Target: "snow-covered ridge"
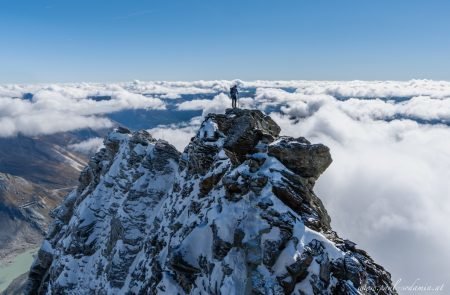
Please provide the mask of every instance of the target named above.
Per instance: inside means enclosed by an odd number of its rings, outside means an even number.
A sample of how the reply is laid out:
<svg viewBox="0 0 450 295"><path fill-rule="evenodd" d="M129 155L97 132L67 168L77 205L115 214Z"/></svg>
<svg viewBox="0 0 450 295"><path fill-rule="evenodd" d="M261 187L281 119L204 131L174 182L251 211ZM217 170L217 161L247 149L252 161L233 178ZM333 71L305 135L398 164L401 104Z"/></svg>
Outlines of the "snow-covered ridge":
<svg viewBox="0 0 450 295"><path fill-rule="evenodd" d="M98 152L81 174L79 186L54 213L55 220L30 272L28 294L294 294L395 294L389 274L351 241L341 239L331 228L330 219L321 201L313 192L315 181L332 162L328 147L318 144L313 145L303 138L279 137L280 128L271 118L256 110L228 110L225 115L211 114L206 117L199 130L181 155L167 142L153 139L147 132L131 133L124 129L116 130L105 139L105 148Z"/></svg>

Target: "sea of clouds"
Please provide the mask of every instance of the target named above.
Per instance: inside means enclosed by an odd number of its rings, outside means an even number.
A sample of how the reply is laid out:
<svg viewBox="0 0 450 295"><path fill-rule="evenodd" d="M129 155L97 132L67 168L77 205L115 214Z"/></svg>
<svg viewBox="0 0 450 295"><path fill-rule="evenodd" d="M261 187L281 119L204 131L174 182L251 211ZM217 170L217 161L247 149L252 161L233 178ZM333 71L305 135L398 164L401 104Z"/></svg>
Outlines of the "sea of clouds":
<svg viewBox="0 0 450 295"><path fill-rule="evenodd" d="M167 110L167 106L177 101L172 112L199 111L199 115L185 121L149 128L154 137L166 139L182 151L196 131L203 117L211 112L222 113L231 105L226 93L232 83L238 83L241 89L252 89L251 93L240 98L240 107L259 109L269 114L282 128L282 135L304 136L314 143L323 143L330 147L333 159L332 165L321 177L316 186L317 195L322 198L332 219L332 226L343 237L354 241L392 274L394 281L401 279L400 286L409 284L436 285L445 284L444 290L450 290L450 232L447 227L450 221L450 83L443 81L414 80L405 82L387 81L350 81L346 82L320 81L252 81L140 82L109 84L8 85L0 86L0 137L14 136L19 133L27 135L47 134L83 128L102 129L114 125L104 114L126 109ZM95 151L102 143L97 138L71 147ZM112 100L96 101L86 97L109 95ZM23 100L24 93L34 93L31 100ZM209 98L195 98L201 94L210 94ZM181 98L188 94L192 96L188 101Z"/></svg>

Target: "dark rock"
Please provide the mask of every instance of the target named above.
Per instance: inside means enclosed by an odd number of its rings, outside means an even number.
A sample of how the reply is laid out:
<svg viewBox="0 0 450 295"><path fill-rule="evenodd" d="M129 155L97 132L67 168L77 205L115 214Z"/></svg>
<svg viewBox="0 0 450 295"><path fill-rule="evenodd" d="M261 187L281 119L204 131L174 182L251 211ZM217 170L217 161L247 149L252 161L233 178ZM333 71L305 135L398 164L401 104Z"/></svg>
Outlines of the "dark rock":
<svg viewBox="0 0 450 295"><path fill-rule="evenodd" d="M196 275L201 272L201 270L188 264L186 261L184 261L181 254L175 254L170 260L170 265L171 269L175 272L175 279L178 283L183 289L186 293L190 293L194 283Z"/></svg>
<svg viewBox="0 0 450 295"><path fill-rule="evenodd" d="M208 144L201 140L196 138L193 142L191 142L185 150L181 159L180 168L181 169L187 168L190 174L196 174L203 175L207 172L214 162L216 154L219 150L217 146L215 145Z"/></svg>
<svg viewBox="0 0 450 295"><path fill-rule="evenodd" d="M360 293L352 284L347 281L339 281L337 285L332 290L332 294L335 295L360 295Z"/></svg>
<svg viewBox="0 0 450 295"><path fill-rule="evenodd" d="M319 274L320 278L324 284L325 287L328 287L330 281L331 271L331 267L329 259L327 254L325 254L323 258L320 262L320 270Z"/></svg>
<svg viewBox="0 0 450 295"><path fill-rule="evenodd" d="M185 261L184 262L183 258L181 254L175 254L170 260L170 264L173 269L177 272L185 273L190 274L196 274L201 272L201 270L191 265Z"/></svg>
<svg viewBox="0 0 450 295"><path fill-rule="evenodd" d="M272 184L272 190L275 196L277 196L280 200L299 214L302 218L305 224L316 230L328 231L331 228L330 223L330 218L320 199L317 197L309 187L305 179L297 175L283 171L279 173L283 176L279 178L283 181L278 181Z"/></svg>
<svg viewBox="0 0 450 295"><path fill-rule="evenodd" d="M301 209L303 201L302 197L298 194L297 194L295 190L288 186L274 186L273 185L272 190L275 196L276 196L281 200L287 205L293 209L298 212L302 210Z"/></svg>
<svg viewBox="0 0 450 295"><path fill-rule="evenodd" d="M363 272L363 268L361 264L354 256L350 255L345 255L344 260L344 267L346 272L346 276L351 282L352 280L353 285L357 288L361 285L363 277L362 278Z"/></svg>
<svg viewBox="0 0 450 295"><path fill-rule="evenodd" d="M249 186L252 191L256 193L260 193L263 188L265 187L268 182L268 177L264 175L260 174L262 175L256 175L253 177L251 179Z"/></svg>
<svg viewBox="0 0 450 295"><path fill-rule="evenodd" d="M234 167L240 164L240 161L236 155L232 152L224 148L225 149L223 149L225 153L230 160L231 163Z"/></svg>
<svg viewBox="0 0 450 295"><path fill-rule="evenodd" d="M313 257L318 256L324 254L324 250L325 248L321 242L316 239L313 239L311 242L306 245L305 250L309 252Z"/></svg>
<svg viewBox="0 0 450 295"><path fill-rule="evenodd" d="M132 134L129 143L133 145L142 144L140 145L146 146L151 142L155 141L152 137L148 132L144 130L140 130ZM129 131L128 129L128 133L132 133Z"/></svg>
<svg viewBox="0 0 450 295"><path fill-rule="evenodd" d="M217 231L217 226L214 224L212 224L211 227L213 234L213 254L216 259L223 259L228 253L232 247L233 246L231 243L224 241L218 236Z"/></svg>
<svg viewBox="0 0 450 295"><path fill-rule="evenodd" d="M200 183L200 193L204 196L205 196L212 190L214 186L216 186L218 182L222 179L222 177L226 171L222 171L218 174L213 174L207 177L203 178L203 179Z"/></svg>
<svg viewBox="0 0 450 295"><path fill-rule="evenodd" d="M230 174L226 175L222 178L222 182L226 190L226 195L225 197L230 200L237 201L241 199L243 195L247 194L249 192L250 188L249 177L236 173L238 174Z"/></svg>
<svg viewBox="0 0 450 295"><path fill-rule="evenodd" d="M353 250L355 250L356 243L353 242L349 240L345 239L344 241L346 248Z"/></svg>
<svg viewBox="0 0 450 295"><path fill-rule="evenodd" d="M273 206L273 201L268 198L264 198L259 201L257 205L262 209L266 210L267 209L271 206Z"/></svg>
<svg viewBox="0 0 450 295"><path fill-rule="evenodd" d="M131 132L130 130L124 127L120 126L117 129L116 127L116 132L124 134L130 134Z"/></svg>
<svg viewBox="0 0 450 295"><path fill-rule="evenodd" d="M119 239L123 239L123 235L124 231L123 226L121 222L118 218L112 218L111 221L111 228L110 235L107 246L106 250L109 255L110 255L112 250L116 243Z"/></svg>
<svg viewBox="0 0 450 295"><path fill-rule="evenodd" d="M280 132L280 127L268 116L264 115L261 111L253 110L229 109L225 115L210 114L206 119L206 120L210 118L217 123L219 129L226 137L224 145L224 148L236 155L240 162L244 161L247 154L253 153L258 142L262 140L265 142L271 142Z"/></svg>
<svg viewBox="0 0 450 295"><path fill-rule="evenodd" d="M41 248L38 252L37 256L29 272L29 279L25 287L25 293L30 295L39 294L41 279L42 278L47 276L47 272L49 268L53 261L53 254L48 252Z"/></svg>
<svg viewBox="0 0 450 295"><path fill-rule="evenodd" d="M329 148L321 144L314 144L312 145L304 141L300 142L290 137L281 137L279 140L269 145L268 150L269 155L274 156L288 168L301 176L307 178L311 177L317 179L331 163L332 161Z"/></svg>
<svg viewBox="0 0 450 295"><path fill-rule="evenodd" d="M313 256L309 253L305 251L301 255L293 264L287 266L287 270L291 277L288 279L285 278L282 282L282 285L286 293L287 294L291 294L294 289L296 284L306 278L308 274L307 270L313 260Z"/></svg>
<svg viewBox="0 0 450 295"><path fill-rule="evenodd" d="M145 168L146 164L153 169L157 171L161 171L165 173L172 173L172 169L170 164L171 160L174 164L173 166L176 167L179 161L181 154L174 146L163 140L157 140L154 145L154 149L153 156L145 161L144 161L143 165Z"/></svg>

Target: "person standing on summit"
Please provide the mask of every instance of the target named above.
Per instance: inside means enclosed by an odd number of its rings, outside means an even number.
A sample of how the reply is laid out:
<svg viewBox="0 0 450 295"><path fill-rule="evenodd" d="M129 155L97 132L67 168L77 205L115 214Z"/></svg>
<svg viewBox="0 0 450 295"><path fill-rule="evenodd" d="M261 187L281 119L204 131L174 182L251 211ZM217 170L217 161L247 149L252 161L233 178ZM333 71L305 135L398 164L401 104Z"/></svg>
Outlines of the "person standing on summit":
<svg viewBox="0 0 450 295"><path fill-rule="evenodd" d="M237 108L237 103L239 91L238 93L237 83L230 88L230 96L232 100L232 108Z"/></svg>

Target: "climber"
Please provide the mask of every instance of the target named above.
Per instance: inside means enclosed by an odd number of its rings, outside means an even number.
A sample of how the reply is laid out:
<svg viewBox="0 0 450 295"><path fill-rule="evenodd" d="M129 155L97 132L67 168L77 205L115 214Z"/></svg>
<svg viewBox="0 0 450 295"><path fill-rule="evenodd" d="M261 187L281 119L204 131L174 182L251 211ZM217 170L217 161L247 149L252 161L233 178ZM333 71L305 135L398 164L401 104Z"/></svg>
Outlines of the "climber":
<svg viewBox="0 0 450 295"><path fill-rule="evenodd" d="M232 100L232 108L237 108L237 103L239 91L238 93L237 83L230 88L230 96Z"/></svg>

